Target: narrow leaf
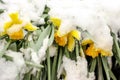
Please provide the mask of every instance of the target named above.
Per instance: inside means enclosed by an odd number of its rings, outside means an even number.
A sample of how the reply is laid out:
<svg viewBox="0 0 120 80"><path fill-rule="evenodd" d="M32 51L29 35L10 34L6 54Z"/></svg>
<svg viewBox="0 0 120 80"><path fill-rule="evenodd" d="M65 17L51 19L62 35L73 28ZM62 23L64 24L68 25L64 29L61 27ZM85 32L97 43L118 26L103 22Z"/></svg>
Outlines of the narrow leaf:
<svg viewBox="0 0 120 80"><path fill-rule="evenodd" d="M107 66L108 63L106 57L101 57L103 66L106 74L107 80L110 80L109 69L108 64Z"/></svg>
<svg viewBox="0 0 120 80"><path fill-rule="evenodd" d="M38 51L42 45L44 38L48 35L49 35L51 28L50 26L46 26L48 27L42 31L44 32L41 32L41 33L35 45L36 46L32 46L35 48L35 51Z"/></svg>
<svg viewBox="0 0 120 80"><path fill-rule="evenodd" d="M109 70L110 78L111 76L112 80L117 80L115 76L112 72L113 71Z"/></svg>
<svg viewBox="0 0 120 80"><path fill-rule="evenodd" d="M98 79L96 80L104 80L103 74L103 70L102 63L99 55L97 59L98 63L97 61L98 65Z"/></svg>
<svg viewBox="0 0 120 80"><path fill-rule="evenodd" d="M29 66L30 66L34 67L39 68L39 69L45 67L43 65L34 63L32 62L26 61L25 63Z"/></svg>
<svg viewBox="0 0 120 80"><path fill-rule="evenodd" d="M53 42L54 40L54 26L52 25L50 38L48 44L49 47Z"/></svg>
<svg viewBox="0 0 120 80"><path fill-rule="evenodd" d="M96 67L96 58L95 58L93 59L92 59L90 68L90 72L94 72Z"/></svg>
<svg viewBox="0 0 120 80"><path fill-rule="evenodd" d="M120 60L120 50L118 42L115 34L111 32L111 34L113 37L114 46L116 50L117 55L119 58Z"/></svg>

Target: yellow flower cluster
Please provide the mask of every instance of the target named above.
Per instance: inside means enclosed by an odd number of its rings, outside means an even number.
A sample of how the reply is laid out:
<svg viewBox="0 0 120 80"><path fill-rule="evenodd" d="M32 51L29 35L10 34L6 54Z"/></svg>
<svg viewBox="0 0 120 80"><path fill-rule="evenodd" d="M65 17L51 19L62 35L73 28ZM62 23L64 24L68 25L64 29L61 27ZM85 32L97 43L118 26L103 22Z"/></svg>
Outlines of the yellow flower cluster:
<svg viewBox="0 0 120 80"><path fill-rule="evenodd" d="M75 39L80 40L80 32L77 30L73 30L68 33L66 33L66 34L61 36L60 34L62 33L59 31L59 28L61 24L61 20L58 18L51 18L50 20L52 21L55 26L57 26L58 30L56 31L54 36L55 38L56 43L60 46L64 46L63 47L67 45L69 51L73 51L75 44ZM82 46L87 46L87 48L85 50L85 54L92 57L93 58L97 57L100 53L102 56L108 56L112 53L109 51L107 51L100 48L95 47L95 46L94 42L90 39L87 39L82 41Z"/></svg>
<svg viewBox="0 0 120 80"><path fill-rule="evenodd" d="M2 32L2 36L3 35L7 34L10 38L11 39L17 40L25 38L24 37L24 31L23 30L25 29L29 31L33 31L37 29L37 27L32 25L30 22L26 22L20 19L19 20L19 16L18 12L13 13L9 14L9 16L11 20L5 23L4 26L4 32Z"/></svg>

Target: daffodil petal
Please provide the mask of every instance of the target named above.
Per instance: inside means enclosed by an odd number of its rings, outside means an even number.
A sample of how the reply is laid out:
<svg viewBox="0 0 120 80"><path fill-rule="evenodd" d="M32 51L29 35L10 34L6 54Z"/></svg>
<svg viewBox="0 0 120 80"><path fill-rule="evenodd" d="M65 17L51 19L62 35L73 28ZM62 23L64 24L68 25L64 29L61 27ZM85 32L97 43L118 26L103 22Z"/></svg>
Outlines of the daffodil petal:
<svg viewBox="0 0 120 80"><path fill-rule="evenodd" d="M7 34L9 35L11 39L18 40L25 38L24 37L23 30L22 29L17 32L11 33L13 34Z"/></svg>
<svg viewBox="0 0 120 80"><path fill-rule="evenodd" d="M7 29L11 27L12 23L12 21L8 22L7 21L4 25L4 31L6 32Z"/></svg>
<svg viewBox="0 0 120 80"><path fill-rule="evenodd" d="M88 49L85 51L86 55L91 56L93 58L97 57L99 53L98 51L94 46L94 44L91 44L89 48L88 46Z"/></svg>
<svg viewBox="0 0 120 80"><path fill-rule="evenodd" d="M111 52L110 51L106 51L102 49L98 49L98 52L103 56L107 56L111 55Z"/></svg>
<svg viewBox="0 0 120 80"><path fill-rule="evenodd" d="M61 36L59 36L57 32L56 32L54 36L55 38L56 44L57 42L59 46L63 46L64 47L67 43L67 35Z"/></svg>
<svg viewBox="0 0 120 80"><path fill-rule="evenodd" d="M24 34L22 28L22 26L20 25L14 25L10 27L7 31L7 33L11 39L20 40L18 39L23 39L24 38Z"/></svg>
<svg viewBox="0 0 120 80"><path fill-rule="evenodd" d="M9 14L10 17L13 23L18 24L22 23L23 22L19 19L19 15L18 12L13 13Z"/></svg>
<svg viewBox="0 0 120 80"><path fill-rule="evenodd" d="M93 44L93 41L90 39L89 39L82 40L82 44L81 42L82 46L89 44Z"/></svg>
<svg viewBox="0 0 120 80"><path fill-rule="evenodd" d="M36 26L34 26L30 23L27 24L23 27L29 31L34 31L38 29Z"/></svg>
<svg viewBox="0 0 120 80"><path fill-rule="evenodd" d="M73 37L71 36L69 36L68 39L68 50L72 52L74 48L75 44L75 41Z"/></svg>
<svg viewBox="0 0 120 80"><path fill-rule="evenodd" d="M70 33L72 36L78 40L80 40L80 32L77 30L72 30Z"/></svg>
<svg viewBox="0 0 120 80"><path fill-rule="evenodd" d="M51 17L50 19L53 23L55 26L59 27L61 23L61 20L58 18Z"/></svg>

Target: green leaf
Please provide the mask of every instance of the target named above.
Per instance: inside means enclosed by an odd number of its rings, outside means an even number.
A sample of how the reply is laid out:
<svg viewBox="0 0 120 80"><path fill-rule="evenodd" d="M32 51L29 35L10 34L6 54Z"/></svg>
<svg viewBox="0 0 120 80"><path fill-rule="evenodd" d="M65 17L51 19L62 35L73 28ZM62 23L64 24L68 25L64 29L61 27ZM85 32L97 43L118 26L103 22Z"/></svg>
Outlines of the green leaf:
<svg viewBox="0 0 120 80"><path fill-rule="evenodd" d="M17 51L17 46L18 46L16 43L12 43L9 47L9 49L13 51Z"/></svg>
<svg viewBox="0 0 120 80"><path fill-rule="evenodd" d="M31 73L30 72L32 71L29 71L29 72L25 74L23 80L31 80Z"/></svg>
<svg viewBox="0 0 120 80"><path fill-rule="evenodd" d="M104 80L103 74L103 70L102 63L99 55L97 58L98 63L97 61L98 65L98 79L96 80Z"/></svg>
<svg viewBox="0 0 120 80"><path fill-rule="evenodd" d="M102 59L104 69L106 73L106 76L109 77L108 79L111 80L109 78L112 78L112 80L117 80L113 73L112 72L108 64L107 59L106 57L101 57Z"/></svg>
<svg viewBox="0 0 120 80"><path fill-rule="evenodd" d="M49 15L48 14L44 14L40 17L45 18L49 17Z"/></svg>
<svg viewBox="0 0 120 80"><path fill-rule="evenodd" d="M29 73L25 74L25 75L23 79L24 80L30 80L31 76L30 73Z"/></svg>
<svg viewBox="0 0 120 80"><path fill-rule="evenodd" d="M90 72L94 72L96 67L96 64L97 62L95 57L94 59L92 59L90 68Z"/></svg>
<svg viewBox="0 0 120 80"><path fill-rule="evenodd" d="M43 12L43 14L48 14L48 13L50 10L51 9L47 6L45 6L45 8Z"/></svg>
<svg viewBox="0 0 120 80"><path fill-rule="evenodd" d="M32 39L29 43L30 47L35 50L34 44L35 46L35 44L33 40Z"/></svg>
<svg viewBox="0 0 120 80"><path fill-rule="evenodd" d="M25 62L28 66L35 67L39 69L45 67L43 65L34 63L29 61L25 61Z"/></svg>
<svg viewBox="0 0 120 80"><path fill-rule="evenodd" d="M4 54L3 56L6 60L13 61L13 57L9 56Z"/></svg>
<svg viewBox="0 0 120 80"><path fill-rule="evenodd" d="M103 66L106 74L107 80L110 80L109 69L107 59L106 57L101 57Z"/></svg>
<svg viewBox="0 0 120 80"><path fill-rule="evenodd" d="M117 80L115 76L112 72L110 68L109 71L109 73L111 78L113 79L111 80Z"/></svg>
<svg viewBox="0 0 120 80"><path fill-rule="evenodd" d="M120 48L119 43L116 36L112 31L111 34L113 38L113 45L112 49L114 57L116 58L116 60L120 66Z"/></svg>
<svg viewBox="0 0 120 80"><path fill-rule="evenodd" d="M70 58L70 55L68 50L67 47L63 47L65 48L64 53L66 56L66 57Z"/></svg>
<svg viewBox="0 0 120 80"><path fill-rule="evenodd" d="M48 46L49 46L53 43L54 39L54 26L52 24L51 28L52 26L51 30L51 34L49 39Z"/></svg>
<svg viewBox="0 0 120 80"><path fill-rule="evenodd" d="M9 47L12 42L12 40L9 40L7 44L5 45L4 49L0 51L0 59L5 53L5 52Z"/></svg>
<svg viewBox="0 0 120 80"><path fill-rule="evenodd" d="M51 80L51 64L49 52L49 48L47 51L47 68L48 72L47 70L48 74L48 79L46 80Z"/></svg>
<svg viewBox="0 0 120 80"><path fill-rule="evenodd" d="M51 79L54 80L56 80L57 76L56 78L57 70L57 56L58 54L54 56L54 58L52 68L52 75Z"/></svg>
<svg viewBox="0 0 120 80"><path fill-rule="evenodd" d="M42 68L40 78L40 80L47 80L47 65L43 60L42 64L43 62L44 68Z"/></svg>
<svg viewBox="0 0 120 80"><path fill-rule="evenodd" d="M40 34L38 39L34 46L33 46L36 52L37 51L38 51L42 45L43 41L47 36L48 34L49 36L51 28L50 25L48 25L47 28L44 29L42 33L41 31L41 34Z"/></svg>
<svg viewBox="0 0 120 80"><path fill-rule="evenodd" d="M118 42L116 36L112 31L111 33L112 37L113 37L114 49L116 53L116 54L113 55L117 55L120 61L120 50Z"/></svg>
<svg viewBox="0 0 120 80"><path fill-rule="evenodd" d="M33 36L33 40L30 41L29 44L32 49L36 50L35 45L36 40L38 40L40 33L41 35L41 30L40 29L35 31L36 35Z"/></svg>
<svg viewBox="0 0 120 80"><path fill-rule="evenodd" d="M80 46L80 55L81 57L85 57L85 54L81 45Z"/></svg>
<svg viewBox="0 0 120 80"><path fill-rule="evenodd" d="M5 11L3 9L0 9L0 14L1 14Z"/></svg>
<svg viewBox="0 0 120 80"><path fill-rule="evenodd" d="M0 40L1 40L8 36L9 35L2 35L4 36L0 36Z"/></svg>
<svg viewBox="0 0 120 80"><path fill-rule="evenodd" d="M59 47L59 51L58 62L58 68L57 68L59 71L59 67L60 68L63 56L62 52L63 54L63 50L62 47Z"/></svg>
<svg viewBox="0 0 120 80"><path fill-rule="evenodd" d="M39 80L35 77L37 76L32 75L32 80Z"/></svg>
<svg viewBox="0 0 120 80"><path fill-rule="evenodd" d="M36 76L37 79L35 80L40 80L41 71L37 71Z"/></svg>

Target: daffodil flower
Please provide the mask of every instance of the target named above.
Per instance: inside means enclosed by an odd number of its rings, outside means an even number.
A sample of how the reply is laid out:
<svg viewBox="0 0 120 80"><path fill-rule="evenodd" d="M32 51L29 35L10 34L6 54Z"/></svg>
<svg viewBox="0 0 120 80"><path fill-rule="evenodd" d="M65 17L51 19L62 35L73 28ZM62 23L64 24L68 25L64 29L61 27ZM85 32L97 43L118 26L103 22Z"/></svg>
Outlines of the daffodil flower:
<svg viewBox="0 0 120 80"><path fill-rule="evenodd" d="M2 32L2 35L7 34L10 38L11 39L17 40L25 38L24 37L24 29L28 30L29 31L33 31L37 29L37 27L33 26L30 22L26 22L20 19L19 20L19 16L18 12L13 13L9 14L9 16L11 20L5 23L4 26L4 32Z"/></svg>
<svg viewBox="0 0 120 80"><path fill-rule="evenodd" d="M85 50L86 55L91 56L93 58L97 57L100 53L102 56L108 56L112 53L109 51L107 51L100 48L95 47L95 43L90 39L87 39L82 41L82 46L88 46Z"/></svg>
<svg viewBox="0 0 120 80"><path fill-rule="evenodd" d="M55 36L55 40L56 42L59 46L63 46L63 47L67 45L69 51L73 51L75 44L75 39L80 40L80 32L77 30L72 30L69 32L63 35L61 35L61 31L60 33L59 29L61 22L62 21L58 18L51 18L51 22L52 21L54 25L58 27L58 30L56 32L54 38Z"/></svg>
<svg viewBox="0 0 120 80"><path fill-rule="evenodd" d="M59 27L61 23L61 20L59 18L55 18L51 17L50 19L56 27Z"/></svg>

